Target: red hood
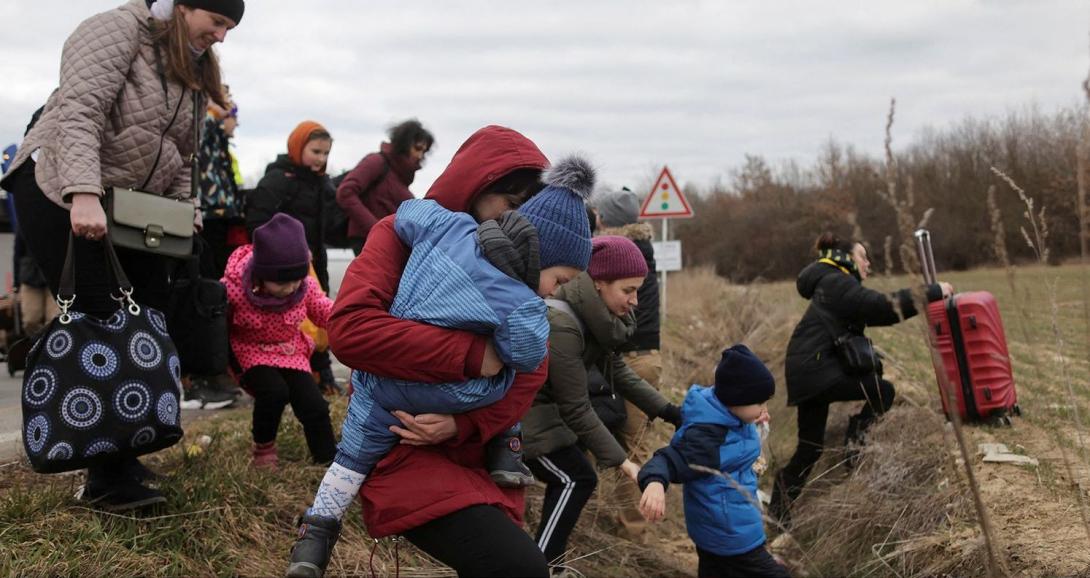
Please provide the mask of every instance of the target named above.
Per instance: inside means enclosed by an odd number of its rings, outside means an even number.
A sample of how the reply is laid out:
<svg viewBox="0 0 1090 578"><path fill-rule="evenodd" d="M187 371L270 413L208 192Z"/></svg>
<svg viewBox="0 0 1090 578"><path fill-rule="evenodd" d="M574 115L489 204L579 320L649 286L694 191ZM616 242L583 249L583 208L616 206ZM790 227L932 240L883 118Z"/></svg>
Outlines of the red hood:
<svg viewBox="0 0 1090 578"><path fill-rule="evenodd" d="M455 154L448 166L432 185L425 198L432 199L451 211L466 212L481 191L500 178L517 169L531 168L544 171L549 165L549 161L533 142L518 132L509 128L491 125L480 129L468 138Z"/></svg>

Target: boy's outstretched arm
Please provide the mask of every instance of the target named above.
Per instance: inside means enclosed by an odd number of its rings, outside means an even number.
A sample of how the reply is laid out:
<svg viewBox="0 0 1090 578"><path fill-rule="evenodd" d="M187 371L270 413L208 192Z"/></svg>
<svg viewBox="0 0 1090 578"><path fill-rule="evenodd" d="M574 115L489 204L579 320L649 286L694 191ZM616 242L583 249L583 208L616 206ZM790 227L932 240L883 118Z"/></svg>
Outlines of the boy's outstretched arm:
<svg viewBox="0 0 1090 578"><path fill-rule="evenodd" d="M706 472L694 470L690 466L701 466L715 470L720 468L719 451L729 430L724 426L709 424L697 424L689 427L679 439L671 442L669 446L659 449L640 471L638 482L642 491L652 482L660 482L665 490L671 483L684 483L708 475Z"/></svg>

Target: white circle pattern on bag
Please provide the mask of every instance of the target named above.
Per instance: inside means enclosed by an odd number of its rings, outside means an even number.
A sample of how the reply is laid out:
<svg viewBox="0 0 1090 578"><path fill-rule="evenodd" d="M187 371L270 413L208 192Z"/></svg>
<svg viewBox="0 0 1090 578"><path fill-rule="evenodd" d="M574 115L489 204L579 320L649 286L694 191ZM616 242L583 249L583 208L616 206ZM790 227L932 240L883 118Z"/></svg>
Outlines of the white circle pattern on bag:
<svg viewBox="0 0 1090 578"><path fill-rule="evenodd" d="M141 331L134 334L129 340L128 346L130 357L135 364L144 369L150 370L158 366L162 361L163 355L162 350L154 338L146 332Z"/></svg>
<svg viewBox="0 0 1090 578"><path fill-rule="evenodd" d="M171 426L178 425L179 409L177 396L169 391L161 395L157 403L157 415L160 422L166 425Z"/></svg>
<svg viewBox="0 0 1090 578"><path fill-rule="evenodd" d="M128 323L128 317L123 309L119 309L107 320L102 323L102 327L115 333L123 331L126 327Z"/></svg>
<svg viewBox="0 0 1090 578"><path fill-rule="evenodd" d="M156 432L154 428L149 426L139 429L133 436L131 442L131 447L136 448L142 446L148 445L155 441L156 437Z"/></svg>
<svg viewBox="0 0 1090 578"><path fill-rule="evenodd" d="M171 355L168 360L168 365L171 374L174 379L176 386L180 389L182 388L180 360L177 355Z"/></svg>
<svg viewBox="0 0 1090 578"><path fill-rule="evenodd" d="M28 447L32 453L36 454L40 453L48 441L51 429L49 419L43 414L38 414L28 422L25 434L25 439Z"/></svg>
<svg viewBox="0 0 1090 578"><path fill-rule="evenodd" d="M116 389L113 398L114 411L125 421L136 422L145 418L151 406L152 395L147 385L139 381L128 381Z"/></svg>
<svg viewBox="0 0 1090 578"><path fill-rule="evenodd" d="M95 341L87 344L80 350L80 364L82 368L90 377L100 380L107 380L115 375L119 368L118 355L113 349L104 343Z"/></svg>
<svg viewBox="0 0 1090 578"><path fill-rule="evenodd" d="M47 354L54 359L60 359L72 349L73 345L73 337L67 330L57 330L49 336L48 340L45 346Z"/></svg>
<svg viewBox="0 0 1090 578"><path fill-rule="evenodd" d="M103 413L102 403L97 394L89 389L85 388L76 388L69 391L65 396L61 405L62 418L67 425L77 429L88 429L97 424Z"/></svg>
<svg viewBox="0 0 1090 578"><path fill-rule="evenodd" d="M53 396L57 388L57 377L55 371L49 367L38 367L32 371L30 375L26 380L26 386L24 392L24 400L30 405L36 407L40 407L46 404Z"/></svg>
<svg viewBox="0 0 1090 578"><path fill-rule="evenodd" d="M119 448L112 440L102 438L104 439L97 439L87 446L84 452L84 457L88 458L96 455L108 453L113 453L117 452Z"/></svg>
<svg viewBox="0 0 1090 578"><path fill-rule="evenodd" d="M72 446L66 442L57 442L49 451L47 455L47 459L52 460L66 460L71 459L74 454Z"/></svg>
<svg viewBox="0 0 1090 578"><path fill-rule="evenodd" d="M152 326L158 333L164 337L169 337L167 324L164 316L161 312L154 310L147 310L147 316Z"/></svg>

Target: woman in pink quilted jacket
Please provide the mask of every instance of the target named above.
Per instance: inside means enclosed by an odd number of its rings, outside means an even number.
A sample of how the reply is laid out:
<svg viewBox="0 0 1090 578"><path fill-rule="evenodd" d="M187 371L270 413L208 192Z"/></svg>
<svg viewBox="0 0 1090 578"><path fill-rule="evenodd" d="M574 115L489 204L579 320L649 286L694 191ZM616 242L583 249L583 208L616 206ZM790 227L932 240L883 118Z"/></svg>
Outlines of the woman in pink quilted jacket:
<svg viewBox="0 0 1090 578"><path fill-rule="evenodd" d="M54 295L58 290L70 234L74 234L76 311L104 319L116 310L117 304L110 296L117 284L108 276L102 239L108 226L101 200L108 188L121 187L194 202L194 227L200 227L200 213L192 196L190 158L194 152L194 104L201 111L209 99L226 106L217 58L213 48L242 20L245 0L128 0L124 5L86 18L64 43L59 66L58 86L34 120L1 186L12 194L28 251L39 264ZM165 503L163 493L142 483L156 476L131 456L103 456L100 462L90 467L81 498L105 510L120 511ZM149 253L117 249L121 264L133 285L135 300L153 309L166 310L170 294L171 259Z"/></svg>
<svg viewBox="0 0 1090 578"><path fill-rule="evenodd" d="M312 457L316 463L329 464L336 454L336 445L327 404L311 375L309 359L314 347L313 340L299 329L305 318L323 329L327 324L333 303L324 293L315 278L308 276L310 256L303 224L282 212L253 232L253 244L240 247L230 256L222 283L228 288L230 344L241 371L241 383L254 397L252 429L254 466L276 470L277 462L276 435L284 409L289 402L296 417L303 425L305 438Z"/></svg>

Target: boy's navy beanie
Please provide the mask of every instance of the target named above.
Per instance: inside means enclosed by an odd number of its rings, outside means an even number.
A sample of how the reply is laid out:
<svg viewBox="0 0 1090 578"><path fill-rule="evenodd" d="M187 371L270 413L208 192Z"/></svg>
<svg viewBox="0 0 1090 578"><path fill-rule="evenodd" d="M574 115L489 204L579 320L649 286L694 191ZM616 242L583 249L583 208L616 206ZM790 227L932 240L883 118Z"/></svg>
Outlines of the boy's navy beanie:
<svg viewBox="0 0 1090 578"><path fill-rule="evenodd" d="M773 396L775 389L774 378L762 361L746 345L735 345L723 351L721 359L716 368L715 374L714 393L721 403L727 406L740 406L764 403Z"/></svg>

